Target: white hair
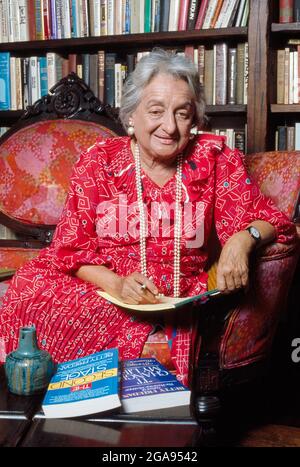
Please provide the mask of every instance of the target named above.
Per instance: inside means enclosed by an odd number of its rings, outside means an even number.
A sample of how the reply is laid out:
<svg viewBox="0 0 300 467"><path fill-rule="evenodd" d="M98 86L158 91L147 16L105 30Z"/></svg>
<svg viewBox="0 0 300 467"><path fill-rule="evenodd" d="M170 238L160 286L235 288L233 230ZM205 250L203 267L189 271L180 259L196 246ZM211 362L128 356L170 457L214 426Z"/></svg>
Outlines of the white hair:
<svg viewBox="0 0 300 467"><path fill-rule="evenodd" d="M132 73L128 77L124 84L119 115L119 117L125 129L129 126L129 119L132 114L140 103L142 93L144 89L150 82L153 78L159 74L166 74L171 76L176 79L181 79L187 82L194 97L194 101L196 109L195 119L194 123L201 124L204 117L205 103L203 87L200 83L199 78L198 71L193 62L188 58L182 54L172 52L159 48L155 48L148 54L140 59Z"/></svg>

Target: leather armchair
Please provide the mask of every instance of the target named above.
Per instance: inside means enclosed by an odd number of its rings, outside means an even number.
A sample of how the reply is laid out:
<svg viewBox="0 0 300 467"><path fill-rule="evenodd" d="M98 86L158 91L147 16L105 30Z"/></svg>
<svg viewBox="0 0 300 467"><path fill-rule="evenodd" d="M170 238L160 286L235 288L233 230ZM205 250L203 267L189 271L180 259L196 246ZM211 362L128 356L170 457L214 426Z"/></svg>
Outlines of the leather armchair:
<svg viewBox="0 0 300 467"><path fill-rule="evenodd" d="M244 386L266 375L275 334L282 319L287 312L288 295L293 282L295 270L299 259L300 230L299 239L292 245L272 244L259 250L253 255L250 273L250 285L247 291L214 299L203 307L200 311L199 327L195 344L194 366L190 369L193 373L193 409L198 422L204 426L213 426L219 417L223 395L234 388ZM299 228L300 152L272 152L258 153L247 157L248 171L258 183L262 191L273 199L275 203ZM214 249L218 248L215 237L212 241Z"/></svg>

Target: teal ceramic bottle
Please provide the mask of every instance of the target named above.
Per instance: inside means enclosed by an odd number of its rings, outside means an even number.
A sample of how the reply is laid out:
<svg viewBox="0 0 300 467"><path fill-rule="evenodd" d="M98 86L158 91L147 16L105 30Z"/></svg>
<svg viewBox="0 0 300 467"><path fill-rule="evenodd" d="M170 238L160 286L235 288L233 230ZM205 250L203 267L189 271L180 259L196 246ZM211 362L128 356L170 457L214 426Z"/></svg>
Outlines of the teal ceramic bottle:
<svg viewBox="0 0 300 467"><path fill-rule="evenodd" d="M49 353L38 348L36 331L35 327L22 327L20 329L18 349L7 355L5 365L5 370L8 388L10 392L20 395L30 395L42 392L47 386L54 372L54 364Z"/></svg>

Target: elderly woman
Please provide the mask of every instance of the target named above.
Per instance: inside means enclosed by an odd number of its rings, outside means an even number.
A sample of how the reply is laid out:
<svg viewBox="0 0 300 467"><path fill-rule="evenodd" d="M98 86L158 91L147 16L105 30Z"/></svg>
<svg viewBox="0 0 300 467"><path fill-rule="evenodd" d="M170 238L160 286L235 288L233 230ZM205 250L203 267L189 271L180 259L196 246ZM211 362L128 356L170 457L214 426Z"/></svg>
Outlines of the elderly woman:
<svg viewBox="0 0 300 467"><path fill-rule="evenodd" d="M95 292L99 288L130 304L156 302L158 293L173 296L187 296L204 292L207 288L207 243L213 223L223 247L217 268L217 287L225 293L247 286L249 256L252 250L271 241L291 242L294 235L294 227L259 190L246 173L240 152L227 148L223 138L207 134L197 135L204 115L204 99L197 72L193 64L185 57L160 50L155 50L140 61L125 84L120 116L129 136L98 141L81 156L74 168L68 198L51 246L41 252L38 257L19 270L6 294L0 314L1 338L7 353L16 348L19 326L36 325L40 347L51 353L56 362L72 359L107 348L118 347L121 360L141 357L147 340L157 321L161 325L170 349L171 362L180 380L187 384L192 331L192 316L187 311L151 317L126 311L106 301Z"/></svg>

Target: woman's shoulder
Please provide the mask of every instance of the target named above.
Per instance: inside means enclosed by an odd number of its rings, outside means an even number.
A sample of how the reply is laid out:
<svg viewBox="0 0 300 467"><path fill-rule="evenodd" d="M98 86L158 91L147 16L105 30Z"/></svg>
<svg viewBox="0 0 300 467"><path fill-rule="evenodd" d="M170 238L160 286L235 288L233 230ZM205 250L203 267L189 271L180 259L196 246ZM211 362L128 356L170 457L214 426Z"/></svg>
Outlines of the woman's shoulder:
<svg viewBox="0 0 300 467"><path fill-rule="evenodd" d="M128 152L129 144L129 137L125 136L118 136L114 137L110 137L106 138L101 137L97 138L97 139L93 145L86 149L81 156L87 162L91 163L95 162L98 167L109 168L113 165L118 165L124 163L125 156Z"/></svg>
<svg viewBox="0 0 300 467"><path fill-rule="evenodd" d="M195 144L196 148L199 149L204 149L209 150L215 153L216 152L221 152L226 149L226 143L225 145L226 140L225 136L216 135L212 133L204 132L199 134L198 135Z"/></svg>

